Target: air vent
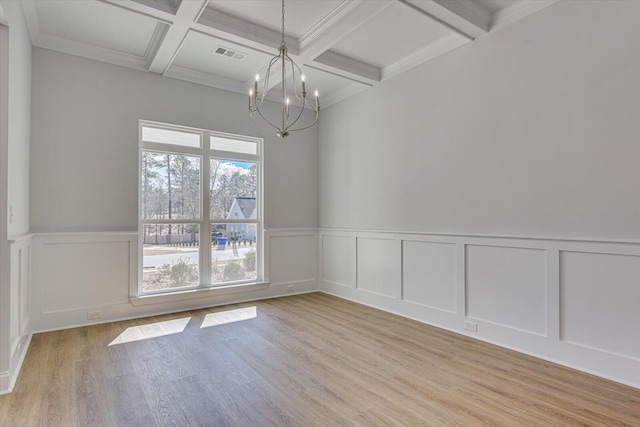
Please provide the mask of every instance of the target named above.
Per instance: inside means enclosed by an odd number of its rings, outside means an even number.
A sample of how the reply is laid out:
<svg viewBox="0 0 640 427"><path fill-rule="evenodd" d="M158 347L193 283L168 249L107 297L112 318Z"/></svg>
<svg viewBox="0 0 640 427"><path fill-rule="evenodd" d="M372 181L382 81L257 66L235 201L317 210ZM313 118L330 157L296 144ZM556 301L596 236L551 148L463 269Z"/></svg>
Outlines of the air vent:
<svg viewBox="0 0 640 427"><path fill-rule="evenodd" d="M238 60L241 60L245 58L246 54L225 47L219 46L218 46L214 53L228 57Z"/></svg>

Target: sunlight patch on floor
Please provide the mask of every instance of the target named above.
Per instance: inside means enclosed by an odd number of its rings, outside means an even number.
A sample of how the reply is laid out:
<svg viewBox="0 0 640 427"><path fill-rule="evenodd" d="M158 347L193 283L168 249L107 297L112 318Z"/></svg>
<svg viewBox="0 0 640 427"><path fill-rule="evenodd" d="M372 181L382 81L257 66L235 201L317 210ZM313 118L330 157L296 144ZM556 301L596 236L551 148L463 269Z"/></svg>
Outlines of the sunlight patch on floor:
<svg viewBox="0 0 640 427"><path fill-rule="evenodd" d="M257 310L255 306L251 307L225 311L207 314L201 326L203 328L214 326L246 320L252 319L257 317Z"/></svg>
<svg viewBox="0 0 640 427"><path fill-rule="evenodd" d="M180 333L185 329L190 319L192 319L189 317L172 320L152 323L151 324L129 327L110 343L109 346L148 339L163 336Z"/></svg>

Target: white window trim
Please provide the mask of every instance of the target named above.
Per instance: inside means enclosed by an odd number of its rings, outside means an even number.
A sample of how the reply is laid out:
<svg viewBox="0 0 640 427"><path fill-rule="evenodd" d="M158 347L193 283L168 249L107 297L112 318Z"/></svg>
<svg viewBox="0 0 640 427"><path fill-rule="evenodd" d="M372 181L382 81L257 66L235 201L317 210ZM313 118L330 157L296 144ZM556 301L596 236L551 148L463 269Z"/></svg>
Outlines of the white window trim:
<svg viewBox="0 0 640 427"><path fill-rule="evenodd" d="M233 290L240 292L242 287L252 290L257 284L261 287L269 284L264 281L263 175L263 138L258 138L144 120L139 120L138 155L138 281L130 284L130 300L139 302L146 301L162 302L166 298L151 298L149 297L198 295L202 293L194 291L219 290L220 294ZM200 157L201 166L200 187L200 217L196 219L164 219L142 220L141 197L142 151L154 151L175 154L183 154ZM141 235L146 223L161 224L181 224L186 223L199 224L200 228L199 266L200 281L199 285L146 292L142 292L143 276L143 239ZM210 159L221 159L235 161L255 162L257 166L256 220L210 218L210 196L207 190L210 186ZM211 223L255 223L258 238L256 244L256 272L257 276L256 280L227 282L220 284L211 284L212 249L210 244L203 245L203 236L211 236ZM142 127L149 127L201 134L201 148L162 143L142 141ZM257 151L256 155L210 149L210 136L231 139L237 139L256 143Z"/></svg>

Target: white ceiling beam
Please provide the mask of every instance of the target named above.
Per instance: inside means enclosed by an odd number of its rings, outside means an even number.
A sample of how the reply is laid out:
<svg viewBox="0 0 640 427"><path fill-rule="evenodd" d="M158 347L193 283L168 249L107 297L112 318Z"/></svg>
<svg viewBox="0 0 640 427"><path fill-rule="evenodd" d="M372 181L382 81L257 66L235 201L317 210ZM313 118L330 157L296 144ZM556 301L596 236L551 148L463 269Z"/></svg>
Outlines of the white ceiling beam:
<svg viewBox="0 0 640 427"><path fill-rule="evenodd" d="M199 19L195 27L199 31L212 36L223 39L252 48L266 52L274 50L280 46L281 40L281 33L215 9L211 7L207 7ZM290 54L296 55L299 53L298 40L289 36L285 36L285 41Z"/></svg>
<svg viewBox="0 0 640 427"><path fill-rule="evenodd" d="M104 3L124 9L144 16L149 17L164 23L169 24L173 23L175 16L175 12L170 12L164 9L165 8L159 9L148 5L141 1L131 0L97 0Z"/></svg>
<svg viewBox="0 0 640 427"><path fill-rule="evenodd" d="M491 17L491 28L492 30L509 24L547 7L551 6L560 0L521 0L494 12Z"/></svg>
<svg viewBox="0 0 640 427"><path fill-rule="evenodd" d="M299 56L302 62L307 62L315 59L319 56L326 52L339 41L373 18L388 7L392 5L395 1L380 1L354 0L342 4L310 30L300 38L300 44L301 50Z"/></svg>
<svg viewBox="0 0 640 427"><path fill-rule="evenodd" d="M385 67L381 70L381 77L382 81L387 80L429 60L446 53L462 45L471 42L468 38L464 37L457 33L450 33L450 34L429 44L392 64Z"/></svg>
<svg viewBox="0 0 640 427"><path fill-rule="evenodd" d="M187 34L206 7L208 0L190 0L181 2L177 10L173 23L167 31L153 56L149 62L149 71L156 73L163 74L171 64Z"/></svg>
<svg viewBox="0 0 640 427"><path fill-rule="evenodd" d="M315 68L343 77L371 86L381 81L381 70L377 67L367 64L331 51L327 51L308 64Z"/></svg>
<svg viewBox="0 0 640 427"><path fill-rule="evenodd" d="M455 32L471 40L484 35L489 31L491 22L491 14L486 10L477 4L467 0L397 0L402 4L410 8L431 18Z"/></svg>
<svg viewBox="0 0 640 427"><path fill-rule="evenodd" d="M362 0L349 0L344 2L298 40L290 37L285 38L290 56L299 66L308 65L370 86L380 81L381 72L378 68L328 51L337 42L393 4L393 0L378 1ZM196 31L269 54L275 55L281 41L281 33L252 23L218 10L213 7L207 7L193 27ZM247 82L248 88L254 82ZM277 83L272 81L270 87Z"/></svg>
<svg viewBox="0 0 640 427"><path fill-rule="evenodd" d="M174 15L177 13L177 9L171 1L167 0L130 0L132 1L149 7L163 11L172 15Z"/></svg>
<svg viewBox="0 0 640 427"><path fill-rule="evenodd" d="M289 54L296 63L301 66L306 65L371 86L380 81L380 72L378 68L328 51L331 46L392 4L393 1L348 0L343 3L299 39L285 37ZM281 33L271 30L220 11L209 6L202 14L195 28L200 32L270 54L275 55L281 41ZM267 91L279 83L281 79L272 79ZM245 83L248 89L253 83L253 79ZM264 70L257 70L264 77ZM316 58L322 55L321 59Z"/></svg>

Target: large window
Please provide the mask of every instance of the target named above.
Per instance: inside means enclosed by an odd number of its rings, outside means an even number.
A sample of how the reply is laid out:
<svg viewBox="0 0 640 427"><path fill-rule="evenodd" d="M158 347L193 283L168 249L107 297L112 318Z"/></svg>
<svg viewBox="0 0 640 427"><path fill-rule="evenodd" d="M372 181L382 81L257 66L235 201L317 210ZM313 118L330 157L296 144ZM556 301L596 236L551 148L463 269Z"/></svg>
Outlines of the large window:
<svg viewBox="0 0 640 427"><path fill-rule="evenodd" d="M138 294L167 292L189 288L207 287L255 282L262 279L261 246L261 139L150 122L140 121L140 142L139 225L142 268L140 274Z"/></svg>

